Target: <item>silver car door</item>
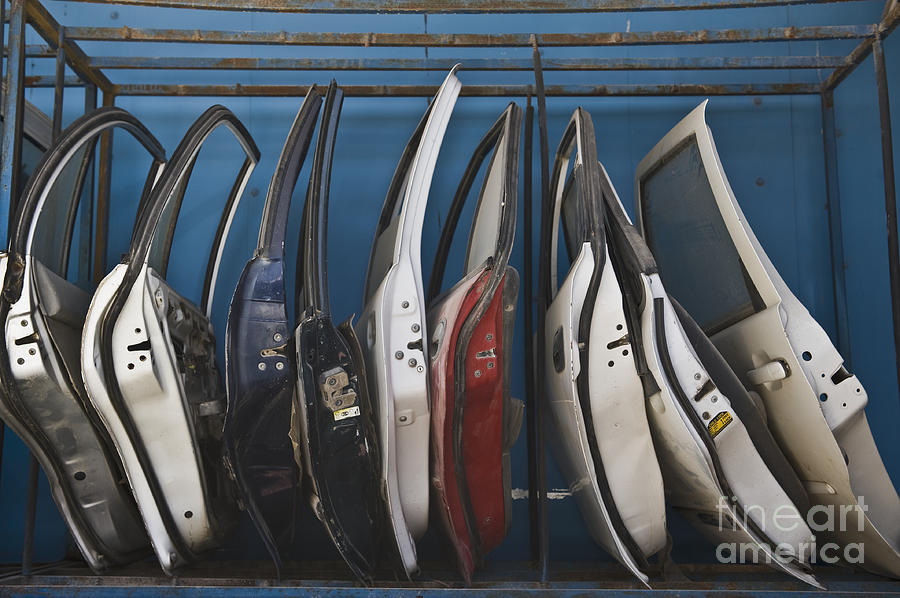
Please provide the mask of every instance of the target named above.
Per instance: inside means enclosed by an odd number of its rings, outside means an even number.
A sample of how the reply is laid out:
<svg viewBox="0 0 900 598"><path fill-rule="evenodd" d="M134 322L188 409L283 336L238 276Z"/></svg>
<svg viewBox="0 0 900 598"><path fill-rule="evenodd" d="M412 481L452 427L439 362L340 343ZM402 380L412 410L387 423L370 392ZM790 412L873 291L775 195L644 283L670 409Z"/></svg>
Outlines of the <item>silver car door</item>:
<svg viewBox="0 0 900 598"><path fill-rule="evenodd" d="M421 233L431 181L443 137L461 87L453 68L440 88L406 148L390 185L378 225L368 268L363 312L357 328L370 380L370 393L376 405L383 461L382 474L391 522L406 574L411 575L418 570L415 542L427 529L429 503L429 456L428 451L430 422L427 371L427 348L422 341L427 337L421 262Z"/></svg>
<svg viewBox="0 0 900 598"><path fill-rule="evenodd" d="M221 465L225 397L216 361L215 338L209 318L219 263L233 215L247 180L260 155L247 130L228 109L215 105L198 118L188 131L160 177L139 220L128 255L99 286L88 313L82 345L82 368L88 393L115 442L162 568L171 574L175 567L194 560L197 554L220 544L234 520L236 506L232 482ZM245 157L224 206L208 258L199 307L178 293L165 281L175 227L187 185L202 145L220 126L232 132Z"/></svg>
<svg viewBox="0 0 900 598"><path fill-rule="evenodd" d="M121 131L134 138L150 158L142 205L165 159L165 151L147 129L130 114L120 108L102 108L75 120L40 160L23 193L11 227L9 252L0 256L3 285L0 310L5 332L0 354L0 416L24 440L47 474L53 497L81 553L95 572L140 558L150 549L134 500L123 483L122 467L111 441L86 398L80 367L80 337L91 293L67 279L69 256L78 209L93 162L94 149L100 135Z"/></svg>
<svg viewBox="0 0 900 598"><path fill-rule="evenodd" d="M557 432L549 435L554 453L593 538L646 585L648 581L647 559L665 546L666 536L663 480L654 450L644 403L644 393L634 336L639 331L633 329L624 312L621 286L607 247L601 178L603 174L596 158L596 143L590 115L580 108L575 111L561 138L552 173L550 204L542 207L541 293L545 294L548 307L544 320L543 370L547 381L547 400ZM571 267L561 286L557 287L558 231L562 224Z"/></svg>

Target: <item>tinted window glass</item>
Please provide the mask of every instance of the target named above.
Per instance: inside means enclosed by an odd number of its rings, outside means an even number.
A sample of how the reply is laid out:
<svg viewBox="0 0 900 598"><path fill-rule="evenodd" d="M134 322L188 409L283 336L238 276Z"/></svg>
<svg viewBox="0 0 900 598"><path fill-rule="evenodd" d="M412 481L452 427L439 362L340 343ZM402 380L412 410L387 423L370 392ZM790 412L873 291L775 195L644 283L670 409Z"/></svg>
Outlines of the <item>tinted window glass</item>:
<svg viewBox="0 0 900 598"><path fill-rule="evenodd" d="M641 182L641 201L645 236L655 257L667 291L675 297L708 334L712 334L758 311L761 303L734 246L713 195L695 138L692 138L665 158L660 166Z"/></svg>

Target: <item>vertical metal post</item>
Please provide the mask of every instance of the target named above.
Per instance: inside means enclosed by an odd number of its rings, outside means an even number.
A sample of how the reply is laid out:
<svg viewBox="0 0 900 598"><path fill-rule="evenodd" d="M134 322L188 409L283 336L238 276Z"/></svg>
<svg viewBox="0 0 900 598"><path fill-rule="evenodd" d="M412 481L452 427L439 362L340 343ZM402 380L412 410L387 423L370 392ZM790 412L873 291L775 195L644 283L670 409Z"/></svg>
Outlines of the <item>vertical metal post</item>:
<svg viewBox="0 0 900 598"><path fill-rule="evenodd" d="M6 33L5 29L6 11L6 0L0 0L0 81L3 81L3 60L2 58L6 51ZM0 482L2 482L3 451L5 435L5 423L0 419ZM0 489L2 489L2 483L0 483Z"/></svg>
<svg viewBox="0 0 900 598"><path fill-rule="evenodd" d="M533 302L533 259L532 254L533 230L532 193L534 108L528 95L525 117L524 170L523 202L524 206L524 263L523 288L525 334L524 338L526 363L528 363L526 382L527 458L529 498L529 529L531 558L534 563L540 563L540 527L537 461L537 411L534 373L536 369L534 345Z"/></svg>
<svg viewBox="0 0 900 598"><path fill-rule="evenodd" d="M23 130L24 104L25 48L25 0L12 0L9 27L8 62L6 85L6 93L3 98L3 109L4 115L0 145L0 246L6 246L11 219L16 204L19 185Z"/></svg>
<svg viewBox="0 0 900 598"><path fill-rule="evenodd" d="M900 243L898 243L898 230L894 166L888 83L881 33L874 38L873 53L879 108L883 165L886 222L887 228L889 271L895 354L895 361L898 384L900 384Z"/></svg>
<svg viewBox="0 0 900 598"><path fill-rule="evenodd" d="M538 504L539 549L541 581L548 582L550 574L549 549L549 531L547 517L545 436L544 435L545 412L543 394L543 379L538 372L544 365L545 335L544 324L547 307L547 302L543 287L544 279L548 275L543 271L546 260L541 259L538 294L537 348L532 369L533 382L539 398L536 402L536 463ZM540 54L535 37L532 35L534 68L537 98L540 148L541 184L541 236L542 242L547 225L544 207L549 201L549 166L546 103Z"/></svg>
<svg viewBox="0 0 900 598"><path fill-rule="evenodd" d="M52 138L55 142L61 132L62 120L63 98L65 86L65 53L64 49L65 39L65 27L60 26L58 36L56 54L56 66L54 86L54 103L52 123Z"/></svg>
<svg viewBox="0 0 900 598"><path fill-rule="evenodd" d="M33 561L35 525L36 521L36 506L38 490L38 481L39 465L34 455L30 454L29 473L27 485L25 524L23 541L22 576L31 576ZM54 101L52 125L52 141L56 142L61 132L62 112L65 83L65 54L64 50L65 36L64 27L60 27L57 43L56 56L56 66L54 86Z"/></svg>
<svg viewBox="0 0 900 598"><path fill-rule="evenodd" d="M97 285L106 273L106 259L109 221L109 204L110 198L111 176L112 145L113 141L112 131L108 131L101 134L98 174L98 187L96 213L96 226L94 260L94 281ZM114 106L116 97L112 92L103 91L103 106Z"/></svg>
<svg viewBox="0 0 900 598"><path fill-rule="evenodd" d="M36 459L32 453L30 457L27 487L25 524L23 540L22 576L29 576L32 571L34 542L34 533L36 514L37 491L38 481L38 471L39 467Z"/></svg>
<svg viewBox="0 0 900 598"><path fill-rule="evenodd" d="M823 123L824 165L825 169L827 206L830 234L831 257L833 276L833 294L837 335L837 342L848 369L852 370L849 318L846 293L846 286L839 184L837 158L836 133L833 90L826 90L821 95L822 117Z"/></svg>
<svg viewBox="0 0 900 598"><path fill-rule="evenodd" d="M79 207L80 215L78 265L78 279L80 283L85 283L89 285L92 281L92 253L95 193L95 168L96 162L92 162L88 171L85 186L86 192ZM97 87L87 82L85 86L84 107L85 114L97 108Z"/></svg>

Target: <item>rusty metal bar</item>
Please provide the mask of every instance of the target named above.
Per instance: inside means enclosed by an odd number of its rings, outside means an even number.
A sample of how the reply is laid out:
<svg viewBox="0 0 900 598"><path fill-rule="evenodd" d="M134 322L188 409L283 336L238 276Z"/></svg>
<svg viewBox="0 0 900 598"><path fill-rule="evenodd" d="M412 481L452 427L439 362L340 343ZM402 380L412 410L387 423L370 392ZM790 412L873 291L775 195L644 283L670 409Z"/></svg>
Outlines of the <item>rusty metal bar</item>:
<svg viewBox="0 0 900 598"><path fill-rule="evenodd" d="M74 0L80 2L122 5L134 5L176 8L236 11L252 11L306 13L327 13L446 14L565 13L583 12L587 13L724 9L830 3L847 0L600 0L494 0L490 2L479 0L436 0L432 1L414 0Z"/></svg>
<svg viewBox="0 0 900 598"><path fill-rule="evenodd" d="M26 58L55 58L56 52L47 45L32 45L30 44L25 46L25 52ZM6 48L4 46L3 53L3 57L7 56Z"/></svg>
<svg viewBox="0 0 900 598"><path fill-rule="evenodd" d="M78 266L78 280L89 285L92 281L92 274L91 270L92 262L93 227L94 213L95 189L95 163L92 163L88 171L85 186L87 192L82 198L79 208L80 213ZM88 113L97 108L97 87L89 83L85 86L84 105L84 112Z"/></svg>
<svg viewBox="0 0 900 598"><path fill-rule="evenodd" d="M36 510L39 466L35 457L32 452L30 455L26 500L26 509L24 525L22 565L21 564L22 575L27 577L31 575L32 571L34 544L34 534L36 515Z"/></svg>
<svg viewBox="0 0 900 598"><path fill-rule="evenodd" d="M67 40L64 44L67 63L74 72L85 81L94 84L104 93L112 90L113 84L103 73L90 67L88 57L73 40L67 29ZM37 33L53 48L58 42L60 25L37 0L23 0L28 22Z"/></svg>
<svg viewBox="0 0 900 598"><path fill-rule="evenodd" d="M69 40L94 41L174 42L220 44L386 47L530 47L532 34L522 33L477 34L471 33L365 33L230 31L190 29L151 29L124 27L71 27L66 30ZM827 26L681 31L652 31L537 34L538 45L561 47L689 44L860 39L872 37L877 29L877 25L831 25Z"/></svg>
<svg viewBox="0 0 900 598"><path fill-rule="evenodd" d="M333 71L446 71L461 62L465 71L532 71L533 63L528 59L510 59L476 58L460 60L455 59L357 58L258 58L246 57L224 58L198 57L144 57L106 56L90 58L90 66L101 69L211 70ZM786 56L724 57L710 57L612 58L546 59L543 71L711 70L782 69L825 69L846 66L848 58L844 56Z"/></svg>
<svg viewBox="0 0 900 598"><path fill-rule="evenodd" d="M833 297L835 309L835 320L837 335L837 343L848 369L852 369L849 316L848 312L843 244L842 219L838 173L836 132L833 91L827 90L822 93L822 107L824 159L827 199L827 206L830 237Z"/></svg>
<svg viewBox="0 0 900 598"><path fill-rule="evenodd" d="M108 130L101 134L99 156L97 202L96 209L95 232L94 262L93 271L95 285L100 282L107 272L106 265L109 222L109 208L111 188L111 171L113 136L112 131ZM103 106L115 106L116 94L104 92L103 97Z"/></svg>
<svg viewBox="0 0 900 598"><path fill-rule="evenodd" d="M7 56L6 35L6 25L7 21L6 8L6 0L0 0L0 46L3 56ZM5 433L5 423L0 419L0 489L2 489L2 473ZM4 81L4 61L0 59L0 81ZM5 161L0 162L0 169L2 169L2 165ZM1 102L6 100L0 97ZM3 248L8 247L4 243ZM1 228L9 228L7 227L0 227Z"/></svg>
<svg viewBox="0 0 900 598"><path fill-rule="evenodd" d="M62 114L65 83L65 53L64 49L65 41L65 27L60 27L57 47L56 52L56 66L54 92L54 101L52 125L52 139L55 141L58 137L62 128Z"/></svg>
<svg viewBox="0 0 900 598"><path fill-rule="evenodd" d="M534 357L533 284L533 200L532 193L533 171L533 145L534 111L530 96L528 96L526 109L523 154L524 175L523 180L524 229L523 234L523 275L524 333L525 363L533 364ZM531 558L534 563L540 563L539 521L540 517L538 495L533 489L538 487L536 426L537 422L536 395L532 364L525 378L527 445L527 460L529 516L529 533Z"/></svg>
<svg viewBox="0 0 900 598"><path fill-rule="evenodd" d="M11 217L16 206L17 194L20 185L20 169L23 133L24 105L24 82L25 60L24 50L25 32L25 13L24 0L13 0L11 7L8 48L10 53L6 83L6 92L3 98L2 146L0 146L0 216L2 220L0 245L6 247Z"/></svg>
<svg viewBox="0 0 900 598"><path fill-rule="evenodd" d="M30 88L55 88L57 80L55 75L30 75L24 77L24 86ZM84 82L77 76L68 76L63 79L62 83L64 87L80 87L84 86Z"/></svg>
<svg viewBox="0 0 900 598"><path fill-rule="evenodd" d="M864 39L847 57L847 64L835 70L823 84L823 91L832 90L854 71L871 53L874 37ZM877 27L877 31L884 37L890 34L900 23L900 5L894 4L892 8L889 2L885 8L884 15L881 22Z"/></svg>
<svg viewBox="0 0 900 598"><path fill-rule="evenodd" d="M897 383L900 384L900 239L898 239L898 228L895 181L889 90L881 35L875 38L872 48L878 97L883 167L885 209L887 233L890 288Z"/></svg>
<svg viewBox="0 0 900 598"><path fill-rule="evenodd" d="M789 95L820 94L820 84L804 83L779 83L775 84L683 84L661 85L550 85L546 87L546 96L583 97L612 96L711 96L734 95ZM303 97L311 86L303 85L190 85L168 84L124 84L116 86L115 91L117 96L190 96L223 97L233 96L248 97ZM437 85L348 85L341 87L347 97L431 97L437 92ZM532 85L468 85L463 87L460 95L472 97L524 97L535 92Z"/></svg>
<svg viewBox="0 0 900 598"><path fill-rule="evenodd" d="M537 351L532 357L532 381L537 392L537 401L535 405L535 416L536 486L530 488L530 492L537 490L538 498L539 562L540 580L545 583L550 581L550 557L547 494L545 433L546 414L544 406L545 398L543 379L538 372L542 371L544 363L545 337L544 321L546 314L546 302L543 295L539 276L537 342ZM545 229L544 216L544 207L549 197L549 169L548 154L549 150L545 88L543 78L541 57L536 38L532 38L534 70L538 115L541 213L542 217L541 232L542 237ZM541 259L541 271L546 260Z"/></svg>

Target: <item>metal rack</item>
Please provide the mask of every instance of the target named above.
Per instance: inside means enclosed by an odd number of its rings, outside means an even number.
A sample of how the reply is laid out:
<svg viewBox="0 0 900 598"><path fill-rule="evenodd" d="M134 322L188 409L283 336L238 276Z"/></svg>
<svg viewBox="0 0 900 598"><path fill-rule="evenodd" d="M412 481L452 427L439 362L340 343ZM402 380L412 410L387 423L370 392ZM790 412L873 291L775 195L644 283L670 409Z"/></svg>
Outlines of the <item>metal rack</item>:
<svg viewBox="0 0 900 598"><path fill-rule="evenodd" d="M534 72L534 84L464 85L462 96L536 97L538 106L542 160L541 193L546 193L547 168L546 96L587 97L813 95L821 97L823 141L838 346L849 355L849 333L838 183L834 91L871 53L874 59L881 133L894 340L897 355L896 374L900 381L900 262L890 110L883 41L900 23L900 2L888 0L879 22L868 24L678 31L628 31L593 33L340 33L75 26L60 24L38 0L0 1L6 64L0 169L0 229L5 233L16 206L26 87L54 88L53 137L61 131L63 96L67 88L84 87L86 112L97 106L99 92L104 107L114 105L118 98L130 96L304 96L308 85L242 84L113 83L110 72L159 70L256 71L445 71L457 61L449 58L314 58L173 56L169 57L90 56L78 45L84 42L177 43L195 45L471 49L475 48L532 49L532 58L466 58L465 70ZM621 13L735 10L853 1L847 0L419 0L75 0L98 4L148 6L217 11L252 11L281 13L392 14ZM850 53L838 55L700 56L546 58L541 55L542 48L594 48L676 46L777 42L812 42L850 40L857 43ZM523 574L540 585L491 585L490 590L572 590L550 576L540 404L534 397L535 381L527 383L531 550L535 573ZM622 84L543 84L543 72L664 71L683 73L719 71L795 71L812 69L828 74L822 82ZM103 276L109 225L111 136L101 138L95 209L86 201L82 221L96 228L96 237L80 248L81 268L98 280ZM38 463L32 458L30 469L22 569L8 573L21 585L42 569L32 564ZM696 569L706 582L690 585L669 584L672 592L797 589L792 584L763 581L757 586L741 588L729 586L725 569ZM341 85L347 97L425 97L435 94L436 85L403 84L397 85ZM153 584L142 569L103 582L90 577L66 577L63 570L43 579L51 587L93 583L94 589ZM531 263L532 212L529 177L525 200L525 271L523 288L528 344L533 330ZM865 587L876 592L900 591L894 584L840 580L835 587L848 593ZM26 58L55 60L54 76L26 73ZM234 575L194 574L196 584L226 588ZM627 592L637 588L628 580L611 581L602 588ZM30 27L47 45L26 45L26 30ZM397 588L420 596L427 588ZM0 474L2 470L2 427L0 423ZM328 588L338 582L325 582L315 587ZM75 74L66 77L66 66ZM564 571L558 579L570 579Z"/></svg>

